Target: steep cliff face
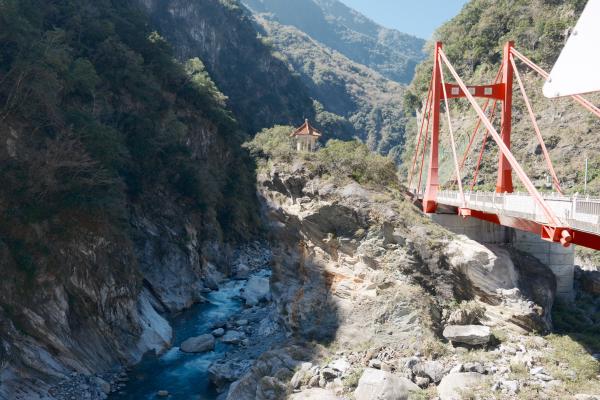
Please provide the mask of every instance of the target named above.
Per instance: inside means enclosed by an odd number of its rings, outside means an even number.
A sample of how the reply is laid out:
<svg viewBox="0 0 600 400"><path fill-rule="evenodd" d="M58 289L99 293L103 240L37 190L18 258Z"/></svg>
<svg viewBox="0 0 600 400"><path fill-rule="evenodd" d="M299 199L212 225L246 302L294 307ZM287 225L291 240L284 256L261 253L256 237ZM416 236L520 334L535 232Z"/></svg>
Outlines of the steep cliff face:
<svg viewBox="0 0 600 400"><path fill-rule="evenodd" d="M235 1L204 0L193 2L181 0L139 0L148 11L154 24L160 32L173 45L177 57L183 61L197 56L204 62L210 74L224 94L229 97L228 103L242 126L248 133L253 134L263 128L279 124L296 124L304 118L312 118L314 114L312 101L305 87L298 78L291 74L286 64L272 55L272 50L259 39L251 18L245 9Z"/></svg>
<svg viewBox="0 0 600 400"><path fill-rule="evenodd" d="M2 188L0 192L0 328L0 399L45 399L51 385L74 374L95 374L139 360L145 351L160 351L171 342L171 328L160 313L175 312L202 300L200 293L205 286L213 288L227 271L237 243L253 236L259 230L252 162L241 148L243 133L225 105L222 97L200 62L176 64L166 41L158 35L139 6L129 2L83 1L8 1L0 3L0 36L6 49L0 58L0 153Z"/></svg>
<svg viewBox="0 0 600 400"><path fill-rule="evenodd" d="M276 262L273 268L272 289L289 326L301 337L311 337L311 331L334 335L347 333L345 329L336 330L336 323L349 324L348 315L337 316L335 311L320 314L312 311L332 302L326 298L347 299L364 290L388 288L404 284L418 286L430 302L430 308L420 314L431 317L429 329L438 330L442 321L441 311L450 302L477 300L489 310L487 323L517 330L547 330L551 328L550 314L556 288L555 280L550 270L533 258L499 247L487 247L461 236L455 236L430 221L396 193L382 188L369 188L353 182L322 178L307 166L297 164L292 168L279 166L258 176L263 197L283 233L276 235L286 247L274 253Z"/></svg>

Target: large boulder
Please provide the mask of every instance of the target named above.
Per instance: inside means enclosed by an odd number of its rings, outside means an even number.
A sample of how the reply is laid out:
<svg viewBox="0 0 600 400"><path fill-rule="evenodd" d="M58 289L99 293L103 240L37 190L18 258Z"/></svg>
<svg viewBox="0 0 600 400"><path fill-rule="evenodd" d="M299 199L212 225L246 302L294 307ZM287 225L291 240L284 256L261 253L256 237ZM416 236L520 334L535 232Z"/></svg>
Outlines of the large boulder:
<svg viewBox="0 0 600 400"><path fill-rule="evenodd" d="M419 387L407 378L396 376L388 372L371 368L366 368L359 381L358 386L354 394L355 400L401 400L408 399L410 392L420 391Z"/></svg>
<svg viewBox="0 0 600 400"><path fill-rule="evenodd" d="M201 353L211 351L214 349L215 344L215 340L213 334L207 334L196 337L193 337L186 340L180 345L180 350L187 353Z"/></svg>
<svg viewBox="0 0 600 400"><path fill-rule="evenodd" d="M243 291L240 296L245 300L246 305L253 306L258 304L264 300L269 300L270 294L269 279L265 277L253 276L248 281Z"/></svg>
<svg viewBox="0 0 600 400"><path fill-rule="evenodd" d="M219 360L210 365L208 372L210 381L214 384L219 391L223 390L227 385L241 378L250 368L252 364L252 360Z"/></svg>
<svg viewBox="0 0 600 400"><path fill-rule="evenodd" d="M470 345L483 345L488 343L491 338L491 331L489 327L480 325L449 325L444 328L443 335L449 341L457 343L462 343Z"/></svg>
<svg viewBox="0 0 600 400"><path fill-rule="evenodd" d="M454 295L460 298L477 300L486 307L485 320L493 325L500 325L507 322L525 331L548 331L551 327L551 311L556 291L556 278L550 269L535 258L515 249L494 245L484 245L459 234L449 242L444 251L454 276L452 280L454 288Z"/></svg>
<svg viewBox="0 0 600 400"><path fill-rule="evenodd" d="M485 376L481 374L472 372L468 372L466 373L450 373L443 378L437 388L438 394L441 400L461 400L464 398L461 392L469 388L476 387L484 383Z"/></svg>

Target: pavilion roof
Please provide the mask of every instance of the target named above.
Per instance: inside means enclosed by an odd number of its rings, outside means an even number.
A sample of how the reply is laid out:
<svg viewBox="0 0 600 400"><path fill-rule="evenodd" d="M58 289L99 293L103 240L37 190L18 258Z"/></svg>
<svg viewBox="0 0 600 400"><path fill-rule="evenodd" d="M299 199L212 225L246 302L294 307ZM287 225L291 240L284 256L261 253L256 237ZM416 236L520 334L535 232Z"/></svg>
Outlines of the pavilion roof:
<svg viewBox="0 0 600 400"><path fill-rule="evenodd" d="M308 120L309 119L306 119L303 125L302 125L289 135L291 136L289 137L304 136L310 136L321 137L322 133L311 125Z"/></svg>

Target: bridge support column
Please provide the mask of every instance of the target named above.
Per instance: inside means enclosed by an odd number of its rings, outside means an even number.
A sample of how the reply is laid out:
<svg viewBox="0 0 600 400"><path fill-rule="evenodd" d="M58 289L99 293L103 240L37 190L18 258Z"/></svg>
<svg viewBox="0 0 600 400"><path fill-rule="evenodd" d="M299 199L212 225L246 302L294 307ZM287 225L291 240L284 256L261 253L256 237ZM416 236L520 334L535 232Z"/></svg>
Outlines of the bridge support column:
<svg viewBox="0 0 600 400"><path fill-rule="evenodd" d="M510 54L511 50L514 46L514 42L509 42L504 46L503 65L503 100L501 126L501 134L502 140L509 150L511 147L512 113L513 79L514 74L510 60ZM501 193L513 193L512 172L512 168L506 156L500 152L499 158L496 192Z"/></svg>
<svg viewBox="0 0 600 400"><path fill-rule="evenodd" d="M455 233L464 235L471 239L482 243L491 244L505 244L509 243L511 236L510 228L474 218L464 218L455 214L432 214L433 221L451 231Z"/></svg>
<svg viewBox="0 0 600 400"><path fill-rule="evenodd" d="M432 111L431 115L432 121L432 132L430 150L429 164L426 187L423 202L423 209L425 213L434 213L437 208L437 195L439 188L439 178L438 174L439 162L439 143L440 121L440 106L442 89L439 58L439 53L442 46L439 41L435 47L433 72L432 95Z"/></svg>
<svg viewBox="0 0 600 400"><path fill-rule="evenodd" d="M541 239L540 236L532 233L512 229L511 243L516 248L535 257L550 268L556 277L557 283L557 297L562 300L571 301L574 297L573 285L574 277L575 253L575 245L565 248L559 243L553 243Z"/></svg>

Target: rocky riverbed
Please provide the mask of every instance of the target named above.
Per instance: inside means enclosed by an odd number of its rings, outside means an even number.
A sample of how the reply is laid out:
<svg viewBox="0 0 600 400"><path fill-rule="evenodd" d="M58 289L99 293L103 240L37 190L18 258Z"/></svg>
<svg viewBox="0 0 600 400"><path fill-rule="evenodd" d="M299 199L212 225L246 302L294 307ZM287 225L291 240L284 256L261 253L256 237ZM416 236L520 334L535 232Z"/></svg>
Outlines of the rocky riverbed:
<svg viewBox="0 0 600 400"><path fill-rule="evenodd" d="M270 234L269 245L256 246L243 261L235 261L229 269L230 281L217 276L200 294L205 302L169 320L174 331L173 346L158 355L148 355L134 369L111 376L69 380L80 387L105 378L114 399L152 399L162 396L173 399L266 400L291 399L295 400L456 399L561 399L596 400L600 392L600 365L593 344L576 335L551 333L576 311L587 315L586 329L593 331L598 305L593 293L577 295L578 303L560 306L554 313L556 282L548 268L535 259L505 246L486 246L447 231L428 220L397 191L363 186L351 181L339 181L314 175L303 164L279 166L259 175L260 190Z"/></svg>
<svg viewBox="0 0 600 400"><path fill-rule="evenodd" d="M431 399L518 398L597 399L600 392L599 365L591 347L574 336L553 334L552 308L555 301L556 283L548 268L535 259L508 247L484 245L446 231L425 218L399 193L383 188L368 188L351 181L338 181L316 175L302 163L277 165L259 175L260 189L273 234L272 295L280 321L290 339L258 357L248 372L230 386L226 400L277 399Z"/></svg>

